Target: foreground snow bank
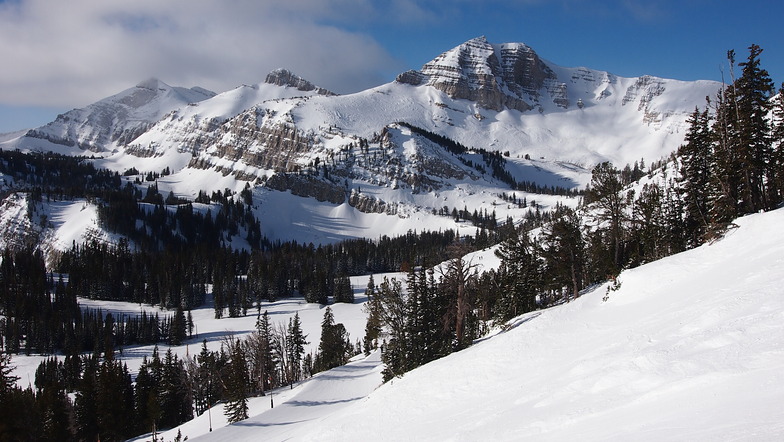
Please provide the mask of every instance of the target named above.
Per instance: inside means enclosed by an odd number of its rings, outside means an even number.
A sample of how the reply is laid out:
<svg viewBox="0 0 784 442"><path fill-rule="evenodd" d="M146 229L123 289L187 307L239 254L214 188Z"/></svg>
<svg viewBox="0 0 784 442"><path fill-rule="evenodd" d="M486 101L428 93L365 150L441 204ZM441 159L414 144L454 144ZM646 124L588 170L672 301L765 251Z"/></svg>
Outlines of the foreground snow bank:
<svg viewBox="0 0 784 442"><path fill-rule="evenodd" d="M784 295L784 210L742 218L724 240L622 273L620 290L607 293L604 285L566 305L519 317L516 327L461 352L419 368L359 399L342 377L335 380L346 392L327 401L345 401L346 406L321 419L313 418L310 406L321 403L301 401L275 416L276 426L264 425L265 413L245 424L231 426L210 435L218 440L282 439L299 440L623 440L784 440Z"/></svg>

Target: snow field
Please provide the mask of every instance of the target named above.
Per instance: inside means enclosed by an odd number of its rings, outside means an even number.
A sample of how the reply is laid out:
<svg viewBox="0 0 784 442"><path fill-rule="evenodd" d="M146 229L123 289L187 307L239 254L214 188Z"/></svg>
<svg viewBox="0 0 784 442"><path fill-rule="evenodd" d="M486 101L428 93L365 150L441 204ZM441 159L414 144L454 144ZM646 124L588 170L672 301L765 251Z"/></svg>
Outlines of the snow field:
<svg viewBox="0 0 784 442"><path fill-rule="evenodd" d="M522 315L511 322L511 329L480 340L474 346L424 366L381 386L379 354L357 358L348 366L322 373L290 389L275 391L275 408L270 410L268 396L250 401L251 419L227 427L220 406L180 427L184 436L209 440L509 440L780 440L784 435L784 411L780 405L784 395L784 293L780 287L784 277L784 209L741 218L723 240L621 273L619 289L608 292L608 284L595 287L570 303ZM223 335L241 336L254 330L255 312L243 318L214 319L211 306L192 311L199 336L172 350L182 357L197 352L203 338L216 350ZM298 311L312 351L317 347L323 308L290 298L266 305L274 323L283 323ZM354 341L362 336L365 318L361 302L367 277L351 278L358 303L333 305L336 322L344 323ZM14 356L20 383L28 384L41 357ZM150 355L152 346L126 348L120 357L134 373L144 355ZM136 311L153 307L97 302L82 302L111 312ZM490 250L474 254L473 260L489 267L498 265ZM176 435L177 428L163 434L169 440ZM374 275L377 285L385 275ZM208 432L210 415L214 432Z"/></svg>
<svg viewBox="0 0 784 442"><path fill-rule="evenodd" d="M421 367L378 388L363 400L356 401L322 420L302 422L287 428L286 440L593 440L780 440L784 435L784 411L780 406L784 393L784 295L780 287L784 277L784 233L780 228L784 220L784 210L739 219L740 228L728 234L724 240L622 273L620 288L603 301L608 285L598 286L571 303L517 317L513 328L482 341L465 350ZM235 424L210 435L206 440L249 440L275 436L263 426L252 432ZM294 409L287 422L298 422ZM263 422L265 413L251 419Z"/></svg>

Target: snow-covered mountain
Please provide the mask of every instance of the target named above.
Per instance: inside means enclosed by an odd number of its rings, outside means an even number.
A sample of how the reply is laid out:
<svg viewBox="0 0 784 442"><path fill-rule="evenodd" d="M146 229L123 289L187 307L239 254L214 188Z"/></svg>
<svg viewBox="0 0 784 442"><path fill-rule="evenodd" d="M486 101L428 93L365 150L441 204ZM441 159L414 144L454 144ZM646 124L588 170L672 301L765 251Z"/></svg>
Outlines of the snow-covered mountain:
<svg viewBox="0 0 784 442"><path fill-rule="evenodd" d="M248 157L238 159L236 149L261 152L280 147L294 151L345 148L360 137L368 139L393 122L404 121L447 136L470 147L502 151L555 161L569 161L588 167L603 159L623 163L644 157L650 160L668 154L682 141L685 116L718 90L718 83L707 81L684 82L647 76L629 79L589 68L563 68L541 58L533 49L521 43L492 44L480 36L441 54L418 71L402 72L394 82L347 96L337 96L284 69L273 71L262 84L240 87L216 96L200 88L187 89L171 87L155 78L85 108L74 110L6 145L31 148L30 137L101 152L125 148L136 154L177 149L227 160L233 170L261 166ZM292 144L279 146L280 139L291 139ZM227 144L235 145L235 151L226 151Z"/></svg>
<svg viewBox="0 0 784 442"><path fill-rule="evenodd" d="M565 68L540 58L533 49L521 43L492 44L480 36L440 55L417 71L402 72L393 82L353 94L335 95L284 69L273 71L263 83L242 86L215 96L201 89L172 88L154 79L82 109L66 113L47 125L0 142L0 148L83 153L85 148L102 155L96 164L122 172L133 167L140 171L172 170L173 174L158 182L162 189L192 199L201 190L242 189L247 182L253 183L260 200L281 201L280 194L307 198L297 203L317 218L339 216L362 225L378 222L378 214L395 217L393 233L435 224L422 219L445 207L497 211L498 218L523 212L506 213L497 196L510 190L509 185L493 178L474 149L503 153L505 170L517 180L569 188L582 187L589 181L592 165L610 160L620 167L643 158L649 162L670 154L683 142L688 114L719 89L720 84L708 81L685 82L646 76L631 79L588 68ZM310 234L316 241L355 236L377 236L380 232L357 228L330 228L314 233L312 228L280 228L277 207L260 207L265 234L283 240ZM469 148L467 153L456 155L399 122L449 138ZM537 203L552 204L549 197L536 196Z"/></svg>
<svg viewBox="0 0 784 442"><path fill-rule="evenodd" d="M213 97L215 93L199 87L189 88L173 87L156 78L149 78L133 87L80 109L75 109L60 115L52 122L38 128L29 130L12 145L16 147L33 150L49 150L79 153L90 151L97 153L115 150L117 146L123 146L147 130L150 126L172 110Z"/></svg>

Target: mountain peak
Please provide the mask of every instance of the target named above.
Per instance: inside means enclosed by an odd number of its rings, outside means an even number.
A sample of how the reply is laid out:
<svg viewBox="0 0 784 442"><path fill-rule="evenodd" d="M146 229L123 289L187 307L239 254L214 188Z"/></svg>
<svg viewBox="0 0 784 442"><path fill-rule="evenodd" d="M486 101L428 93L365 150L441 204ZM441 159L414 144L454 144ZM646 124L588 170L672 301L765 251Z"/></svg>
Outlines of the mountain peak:
<svg viewBox="0 0 784 442"><path fill-rule="evenodd" d="M508 108L523 111L533 109L539 102L541 91L548 79L557 80L556 76L531 48L522 43L491 44L484 35L467 41L443 53L424 65L420 71L409 71L399 75L396 80L400 83L432 86L453 98L476 101L482 107L498 111ZM569 103L561 96L553 96L553 100L558 106L567 107Z"/></svg>
<svg viewBox="0 0 784 442"><path fill-rule="evenodd" d="M136 85L135 87L144 89L148 89L153 91L157 91L159 89L170 89L171 87L159 79L154 77L149 78L144 80Z"/></svg>
<svg viewBox="0 0 784 442"><path fill-rule="evenodd" d="M285 87L291 87L301 91L307 92L314 91L318 94L323 95L331 96L336 94L324 88L318 87L301 77L286 69L279 68L270 72L265 79L265 83Z"/></svg>

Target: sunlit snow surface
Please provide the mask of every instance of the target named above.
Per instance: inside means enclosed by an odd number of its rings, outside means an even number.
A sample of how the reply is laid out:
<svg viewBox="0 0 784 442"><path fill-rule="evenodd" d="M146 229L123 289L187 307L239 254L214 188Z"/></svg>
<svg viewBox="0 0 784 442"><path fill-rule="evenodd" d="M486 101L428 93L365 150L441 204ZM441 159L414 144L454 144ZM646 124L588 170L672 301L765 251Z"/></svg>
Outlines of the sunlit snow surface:
<svg viewBox="0 0 784 442"><path fill-rule="evenodd" d="M323 402L347 400L347 406L317 419L293 406L285 413L260 413L244 424L230 426L212 433L205 440L640 440L782 440L784 433L784 269L784 209L743 218L724 240L622 273L620 290L610 292L605 303L606 286L597 287L571 303L521 316L514 321L515 327L451 356L419 368L359 399L348 388L344 396L324 395ZM375 375L369 373L356 381L365 384ZM320 401L308 395L308 403ZM335 374L335 382L346 382Z"/></svg>
<svg viewBox="0 0 784 442"><path fill-rule="evenodd" d="M274 392L275 409L269 409L269 396L250 400L251 419L227 427L220 406L179 428L191 440L201 435L207 440L478 440L782 440L784 433L784 254L784 210L744 217L724 240L621 273L621 289L607 293L606 285L594 288L573 302L516 318L511 329L481 340L470 348L413 371L382 386L378 354L315 377L293 388ZM256 317L214 320L210 306L193 312L199 337L173 350L182 356L195 353L204 337L216 349L222 335L251 332ZM274 322L283 322L298 310L312 350L317 346L323 307L286 299L266 306ZM365 317L359 296L357 305L333 305L336 321L345 323L353 341L362 337ZM14 356L20 383L28 384L41 357ZM121 357L135 371L143 354L150 355L150 347L125 348ZM108 310L129 312L155 308L135 305L91 302ZM475 255L474 261L493 267L495 259L489 251ZM356 292L361 293L367 277L352 279ZM176 428L164 434L167 440L175 438Z"/></svg>

